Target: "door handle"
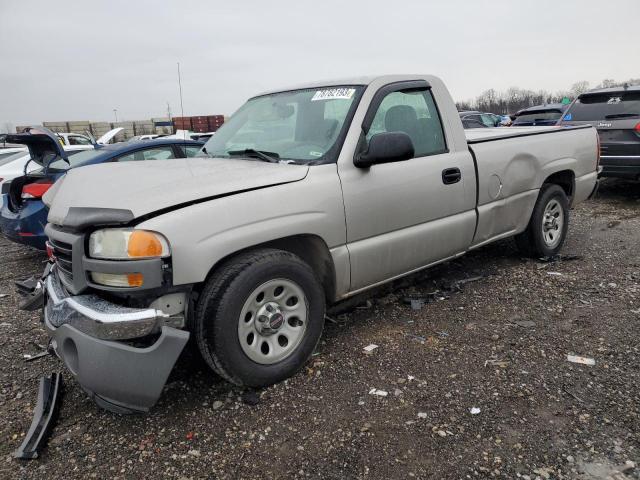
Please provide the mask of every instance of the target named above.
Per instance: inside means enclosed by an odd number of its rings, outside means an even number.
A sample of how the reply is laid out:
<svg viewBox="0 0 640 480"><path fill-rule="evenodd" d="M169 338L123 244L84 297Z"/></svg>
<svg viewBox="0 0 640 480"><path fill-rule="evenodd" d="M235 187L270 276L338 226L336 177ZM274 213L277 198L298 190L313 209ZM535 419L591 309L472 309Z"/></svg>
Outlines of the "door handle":
<svg viewBox="0 0 640 480"><path fill-rule="evenodd" d="M459 168L448 168L442 171L442 180L445 185L453 184L459 182L462 176Z"/></svg>

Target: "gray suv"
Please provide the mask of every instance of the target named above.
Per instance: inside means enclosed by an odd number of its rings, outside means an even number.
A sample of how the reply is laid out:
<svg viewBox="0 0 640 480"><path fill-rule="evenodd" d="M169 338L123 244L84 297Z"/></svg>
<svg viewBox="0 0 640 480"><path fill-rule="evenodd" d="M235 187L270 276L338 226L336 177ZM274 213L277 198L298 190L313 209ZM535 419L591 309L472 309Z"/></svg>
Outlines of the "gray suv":
<svg viewBox="0 0 640 480"><path fill-rule="evenodd" d="M580 95L569 108L561 120L560 125L573 125L590 124L597 128L601 144L601 156L602 176L640 180L640 86L626 86L594 90Z"/></svg>

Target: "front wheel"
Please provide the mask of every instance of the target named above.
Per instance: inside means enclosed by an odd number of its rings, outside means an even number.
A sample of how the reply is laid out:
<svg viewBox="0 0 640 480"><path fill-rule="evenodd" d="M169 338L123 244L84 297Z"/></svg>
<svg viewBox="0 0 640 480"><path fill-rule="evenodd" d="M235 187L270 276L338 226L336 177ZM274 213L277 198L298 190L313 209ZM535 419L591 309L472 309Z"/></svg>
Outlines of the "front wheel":
<svg viewBox="0 0 640 480"><path fill-rule="evenodd" d="M256 387L271 385L289 377L298 371L311 356L321 335L324 319L325 301L324 292L312 269L298 257L288 252L277 250L265 249L239 255L222 266L206 283L196 308L196 340L203 358L215 372L236 385Z"/></svg>
<svg viewBox="0 0 640 480"><path fill-rule="evenodd" d="M568 199L564 191L559 185L547 184L542 187L534 208L530 221L526 230L515 237L516 243L520 251L527 256L538 257L549 257L557 254L563 246L568 231L569 221L569 206Z"/></svg>

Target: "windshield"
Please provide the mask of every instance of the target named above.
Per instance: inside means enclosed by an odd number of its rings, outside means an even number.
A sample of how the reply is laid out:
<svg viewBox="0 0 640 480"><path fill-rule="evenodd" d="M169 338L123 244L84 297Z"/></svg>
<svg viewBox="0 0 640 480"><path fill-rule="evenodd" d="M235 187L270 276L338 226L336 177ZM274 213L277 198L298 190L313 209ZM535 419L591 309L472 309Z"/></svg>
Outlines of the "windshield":
<svg viewBox="0 0 640 480"><path fill-rule="evenodd" d="M637 118L640 114L640 92L636 91L630 92L618 91L620 92L614 92L584 95L578 98L566 114L564 118L565 121L588 121L608 119L617 117L622 118Z"/></svg>
<svg viewBox="0 0 640 480"><path fill-rule="evenodd" d="M542 121L550 121L557 120L562 116L562 112L558 110L539 110L541 111L530 112L526 112L518 116L514 122L514 125L520 123Z"/></svg>
<svg viewBox="0 0 640 480"><path fill-rule="evenodd" d="M244 105L208 140L203 149L204 153L212 157L220 157L243 156L244 151L255 151L264 152L280 161L293 161L297 163L327 163L337 161L340 145L340 139L348 119L352 115L364 87L360 86L341 86L313 89L298 90L266 95L251 99Z"/></svg>

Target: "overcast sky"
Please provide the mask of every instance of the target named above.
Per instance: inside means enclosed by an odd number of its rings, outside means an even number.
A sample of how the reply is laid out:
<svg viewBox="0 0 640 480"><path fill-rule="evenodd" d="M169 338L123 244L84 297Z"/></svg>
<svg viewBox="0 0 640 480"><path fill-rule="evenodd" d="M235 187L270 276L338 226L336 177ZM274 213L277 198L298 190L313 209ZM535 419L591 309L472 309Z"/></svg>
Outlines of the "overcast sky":
<svg viewBox="0 0 640 480"><path fill-rule="evenodd" d="M624 79L640 76L640 0L534 0L354 1L177 1L68 1L0 0L0 131L6 122L18 125L60 120L113 121L115 107L121 120L141 120L165 115L168 101L175 116L180 112L176 64L181 63L185 115L232 113L248 96L269 89L305 81L379 73L431 73L442 77L457 100L468 99L489 88L566 89L580 79L596 84L605 78Z"/></svg>

